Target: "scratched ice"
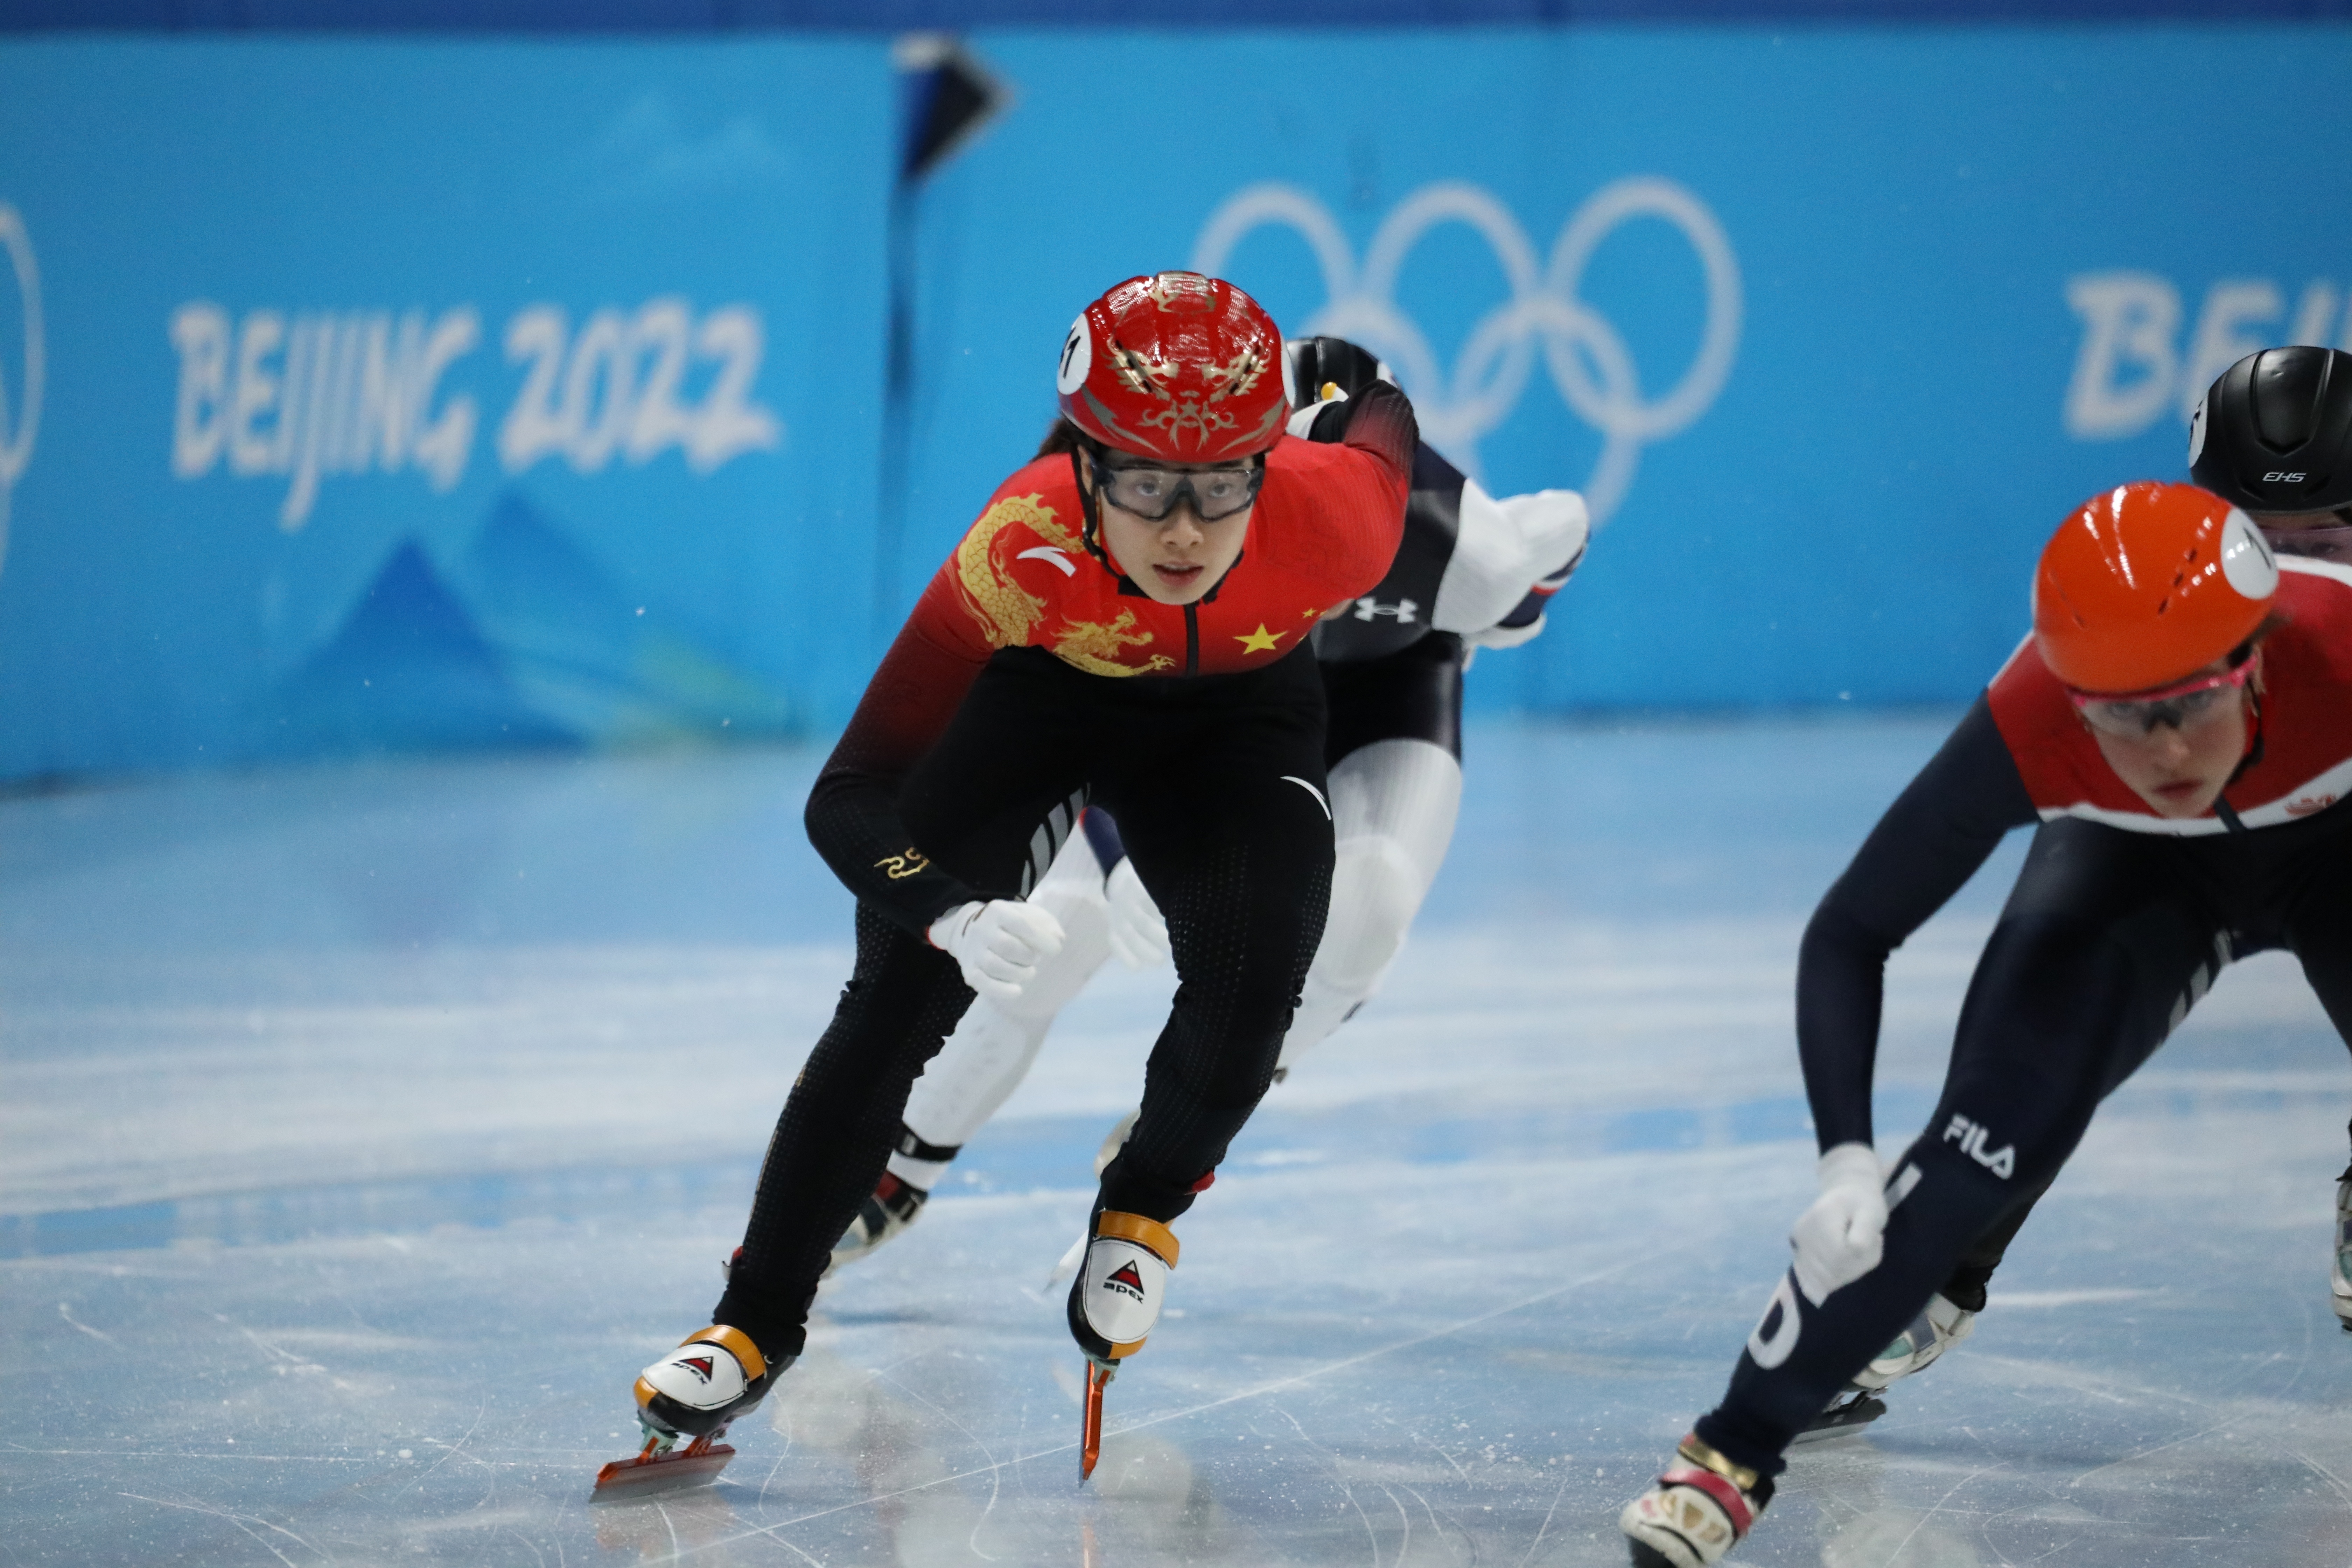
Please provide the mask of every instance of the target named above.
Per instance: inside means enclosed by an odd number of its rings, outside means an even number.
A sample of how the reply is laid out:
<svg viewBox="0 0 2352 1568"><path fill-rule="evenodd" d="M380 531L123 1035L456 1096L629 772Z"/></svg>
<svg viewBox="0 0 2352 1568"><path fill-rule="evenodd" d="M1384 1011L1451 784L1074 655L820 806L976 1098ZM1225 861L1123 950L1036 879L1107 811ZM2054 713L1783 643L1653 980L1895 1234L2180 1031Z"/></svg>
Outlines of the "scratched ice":
<svg viewBox="0 0 2352 1568"><path fill-rule="evenodd" d="M1860 722L1475 731L1462 842L1387 993L1272 1096L1184 1231L1174 1314L1113 1387L1102 1469L1076 1480L1077 1363L1042 1281L1082 1215L1087 1156L1130 1097L1165 980L1107 973L919 1227L824 1292L814 1339L715 1490L656 1505L588 1506L593 1467L627 1450L632 1373L708 1312L771 1119L844 973L845 901L799 837L804 753L323 769L0 803L0 1559L11 1563L1620 1563L1613 1513L1717 1390L1780 1268L1811 1168L1789 1032L1790 963L1804 912L1942 726ZM2236 969L2105 1117L2016 1249L1976 1336L1865 1435L1805 1449L1741 1561L1758 1564L2333 1564L2352 1552L2352 1349L2325 1300L2329 1215L2352 1074L2291 963L2264 958ZM2014 847L1896 962L1879 1097L1890 1141L1923 1119L1969 961L2014 862Z"/></svg>

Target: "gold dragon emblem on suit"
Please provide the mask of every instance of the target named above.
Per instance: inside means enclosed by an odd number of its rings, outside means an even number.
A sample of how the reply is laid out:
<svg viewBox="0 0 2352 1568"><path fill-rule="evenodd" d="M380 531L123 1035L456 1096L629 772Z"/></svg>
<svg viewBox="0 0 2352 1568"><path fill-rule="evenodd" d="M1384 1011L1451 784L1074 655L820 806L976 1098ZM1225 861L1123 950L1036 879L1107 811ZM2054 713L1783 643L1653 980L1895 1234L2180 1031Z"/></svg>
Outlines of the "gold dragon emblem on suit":
<svg viewBox="0 0 2352 1568"><path fill-rule="evenodd" d="M1123 651L1152 643L1153 633L1137 630L1135 612L1125 609L1107 623L1065 619L1061 626L1038 635L1048 611L1048 601L1021 586L999 559L998 542L1008 530L1018 524L1047 546L1082 560L1084 543L1036 494L1002 499L986 510L960 544L954 560L963 604L991 647L1045 646L1073 667L1098 676L1133 676L1174 668L1174 658L1156 654L1138 664L1122 660Z"/></svg>

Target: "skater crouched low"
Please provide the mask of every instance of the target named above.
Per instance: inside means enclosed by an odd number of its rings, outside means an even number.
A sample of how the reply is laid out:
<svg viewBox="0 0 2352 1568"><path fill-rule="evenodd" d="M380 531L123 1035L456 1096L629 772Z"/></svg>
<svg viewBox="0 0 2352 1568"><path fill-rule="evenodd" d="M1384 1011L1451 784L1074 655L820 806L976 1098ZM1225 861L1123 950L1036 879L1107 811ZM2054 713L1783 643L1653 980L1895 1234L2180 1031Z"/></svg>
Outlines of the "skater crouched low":
<svg viewBox="0 0 2352 1568"><path fill-rule="evenodd" d="M1670 1468L1620 1516L1636 1564L1696 1568L1720 1561L1769 1502L1786 1449L1844 1391L1911 1370L1965 1333L1991 1259L2080 1141L2099 1101L2144 1063L2234 958L2270 948L2294 952L2338 1029L2352 1040L2352 570L2319 560L2276 558L2248 514L2204 489L2143 481L2092 498L2065 521L2042 554L2033 587L2034 629L1943 747L1884 816L1809 924L1800 961L1800 1054L1820 1142L1822 1194L1791 1235L1796 1256L1739 1357L1722 1403L1698 1421ZM2011 826L2042 824L1969 986L1940 1100L1923 1132L1886 1171L1874 1154L1870 1097L1885 958L1969 879Z"/></svg>
<svg viewBox="0 0 2352 1568"><path fill-rule="evenodd" d="M1084 311L1061 346L1055 376L1062 417L1039 457L1005 481L930 584L882 663L814 787L805 814L813 843L856 897L855 970L781 1115L715 1325L648 1369L637 1384L638 1410L654 1446L740 1417L803 1350L808 1309L834 1247L875 1190L898 1138L910 1086L975 995L1016 1000L1066 935L1034 891L1092 798L1116 815L1135 874L1165 916L1180 986L1151 1056L1135 1134L1102 1173L1069 1324L1098 1382L1150 1332L1180 1251L1171 1227L1202 1191L1266 1087L1325 921L1333 860L1322 686L1307 637L1321 616L1379 583L1398 549L1417 433L1409 403L1385 383L1293 422L1279 333L1239 289L1193 273L1165 273L1122 282Z"/></svg>
<svg viewBox="0 0 2352 1568"><path fill-rule="evenodd" d="M1326 759L1336 847L1328 919L1280 1052L1276 1081L1375 994L1447 853L1463 794L1462 710L1465 670L1479 647L1516 647L1543 632L1549 603L1581 562L1590 530L1582 497L1560 489L1496 499L1424 443L1417 447L1402 543L1387 575L1374 590L1316 626L1311 638L1328 711ZM912 1225L950 1163L1028 1074L1058 1014L1112 956L1139 970L1167 959L1166 924L1135 873L1109 814L1091 807L1029 900L1054 913L1066 940L1013 1002L979 996L914 1086L889 1165L834 1253L836 1268L868 1255ZM1293 386L1340 392L1315 417L1339 418L1349 400L1391 374L1368 350L1324 336L1287 343ZM1106 1140L1097 1171L1118 1153L1135 1121L1129 1112Z"/></svg>

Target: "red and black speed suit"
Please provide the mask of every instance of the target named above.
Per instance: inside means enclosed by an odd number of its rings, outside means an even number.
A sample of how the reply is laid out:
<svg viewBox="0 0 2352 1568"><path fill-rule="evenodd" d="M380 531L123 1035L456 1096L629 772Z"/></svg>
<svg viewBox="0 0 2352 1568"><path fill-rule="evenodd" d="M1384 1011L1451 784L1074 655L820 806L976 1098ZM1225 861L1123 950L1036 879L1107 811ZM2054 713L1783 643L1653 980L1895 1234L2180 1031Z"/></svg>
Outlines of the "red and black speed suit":
<svg viewBox="0 0 2352 1568"><path fill-rule="evenodd" d="M1325 696L1307 636L1322 614L1378 584L1398 548L1417 432L1409 403L1382 387L1317 423L1317 441L1285 437L1272 448L1240 560L1202 601L1182 606L1154 602L1118 569L1087 523L1072 454L1034 460L1003 485L930 584L884 659L812 793L805 816L813 844L857 898L856 970L778 1121L738 1262L714 1319L748 1332L772 1361L800 1352L807 1307L832 1248L884 1169L912 1081L972 999L954 961L928 942L927 927L972 899L1019 898L1052 858L1088 798L1115 813L1138 873L1168 920L1180 988L1150 1058L1135 1135L1103 1176L1103 1205L1169 1222L1187 1208L1265 1090L1326 915L1334 844L1324 784Z"/></svg>
<svg viewBox="0 0 2352 1568"><path fill-rule="evenodd" d="M2352 1044L2352 569L2287 559L2274 606L2288 622L2264 643L2256 746L2212 813L2187 821L2158 817L2116 776L2030 639L1881 820L1812 918L1801 945L1797 1027L1807 1089L1822 1148L1873 1139L1870 1098L1886 955L1956 893L2012 826L2042 824L1966 993L1943 1093L1926 1130L1895 1167L1882 1263L1813 1306L1788 1276L1748 1342L1722 1405L1698 1423L1698 1436L1738 1463L1777 1474L1781 1448L1943 1288L1969 1307L2001 1246L2076 1145L2100 1100L2147 1059L2232 959L2269 948L2294 952L2339 1032Z"/></svg>

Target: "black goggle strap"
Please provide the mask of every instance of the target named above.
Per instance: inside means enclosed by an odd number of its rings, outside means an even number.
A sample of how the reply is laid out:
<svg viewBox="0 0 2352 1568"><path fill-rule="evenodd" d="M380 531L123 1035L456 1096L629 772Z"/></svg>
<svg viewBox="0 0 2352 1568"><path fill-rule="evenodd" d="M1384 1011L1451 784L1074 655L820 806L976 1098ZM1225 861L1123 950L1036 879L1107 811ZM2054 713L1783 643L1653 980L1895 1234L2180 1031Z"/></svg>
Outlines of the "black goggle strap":
<svg viewBox="0 0 2352 1568"><path fill-rule="evenodd" d="M1100 542L1097 506L1094 489L1088 485L1087 473L1079 459L1084 449L1098 483L1102 469L1100 450L1087 443L1073 446L1070 453L1074 480L1079 492L1082 518L1082 542L1087 552L1093 556L1122 584L1132 587L1132 583L1112 560Z"/></svg>
<svg viewBox="0 0 2352 1568"><path fill-rule="evenodd" d="M2251 679L2245 688L2252 713L2252 734L2245 752L2224 784L2221 795L2216 797L2213 809L2228 832L2240 835L2249 831L2226 798L2227 792L2263 761L2266 748L2266 733L2261 690ZM2259 649L2249 649L2246 658L2250 661Z"/></svg>
<svg viewBox="0 0 2352 1568"><path fill-rule="evenodd" d="M1074 443L1069 451L1074 483L1079 495L1082 518L1082 541L1088 552L1098 553L1096 547L1097 516L1094 500L1088 484L1085 465L1081 462L1082 444Z"/></svg>
<svg viewBox="0 0 2352 1568"><path fill-rule="evenodd" d="M2235 785L2242 777L2263 761L2266 745L2266 735L2261 693L2250 680L2246 689L2252 713L2252 737L2246 752L2224 785L2224 791Z"/></svg>

